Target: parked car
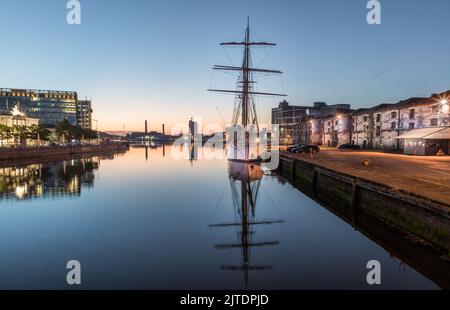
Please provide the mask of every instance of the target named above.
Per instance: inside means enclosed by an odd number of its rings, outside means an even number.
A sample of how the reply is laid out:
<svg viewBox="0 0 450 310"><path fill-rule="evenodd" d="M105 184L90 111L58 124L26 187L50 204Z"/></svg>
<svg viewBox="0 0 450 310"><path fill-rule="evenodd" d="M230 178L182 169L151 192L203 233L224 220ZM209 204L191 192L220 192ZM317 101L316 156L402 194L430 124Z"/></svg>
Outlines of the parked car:
<svg viewBox="0 0 450 310"><path fill-rule="evenodd" d="M287 151L293 153L293 149L294 150L299 148L304 145L302 144L296 144L292 146L289 146L287 149Z"/></svg>
<svg viewBox="0 0 450 310"><path fill-rule="evenodd" d="M319 147L315 145L303 145L293 150L294 153L316 153L320 152L320 147Z"/></svg>
<svg viewBox="0 0 450 310"><path fill-rule="evenodd" d="M360 146L355 144L349 143L345 143L347 144L342 144L337 146L337 149L341 150L350 149L360 149Z"/></svg>

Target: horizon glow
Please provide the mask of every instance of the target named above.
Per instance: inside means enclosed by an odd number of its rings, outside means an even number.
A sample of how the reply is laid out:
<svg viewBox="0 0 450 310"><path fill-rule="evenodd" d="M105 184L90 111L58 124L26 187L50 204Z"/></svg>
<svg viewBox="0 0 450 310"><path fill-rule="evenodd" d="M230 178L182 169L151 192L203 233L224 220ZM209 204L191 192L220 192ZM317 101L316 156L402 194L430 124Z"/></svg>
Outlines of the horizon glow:
<svg viewBox="0 0 450 310"><path fill-rule="evenodd" d="M92 98L94 114L100 130L143 131L144 119L149 121L149 131L161 131L161 125L165 122L167 134L177 123L187 123L192 116L201 116L205 123L225 124L231 122L234 96L208 93L207 88L235 88L235 77L212 72L211 67L217 64L230 65L239 64L242 50L219 47L221 41L242 40L247 16L251 18L252 35L255 39L278 43L277 47L268 50L256 49L253 62L260 67L278 69L284 72L282 79L262 77L259 86L260 90L287 93L289 102L294 105L310 105L315 101L325 101L329 104L344 103L351 104L353 108L368 107L383 103L394 102L414 96L423 97L450 89L450 43L447 39L450 33L450 21L446 16L450 10L450 4L447 0L419 1L382 1L383 18L381 25L371 26L366 23L367 1L354 0L344 1L233 1L136 0L128 2L116 0L81 1L82 20L80 25L67 25L66 20L66 1L56 0L27 1L23 0L10 1L0 0L0 34L6 44L0 51L1 66L0 87L11 88L76 90L80 98ZM282 98L260 98L258 103L260 123L270 123L271 108L275 107Z"/></svg>

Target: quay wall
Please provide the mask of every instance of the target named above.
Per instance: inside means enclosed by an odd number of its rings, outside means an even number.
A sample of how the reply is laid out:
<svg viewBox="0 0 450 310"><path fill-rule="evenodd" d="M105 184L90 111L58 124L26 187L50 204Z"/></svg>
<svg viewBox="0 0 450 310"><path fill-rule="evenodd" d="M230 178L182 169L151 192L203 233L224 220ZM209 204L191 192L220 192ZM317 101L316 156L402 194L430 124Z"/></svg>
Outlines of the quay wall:
<svg viewBox="0 0 450 310"><path fill-rule="evenodd" d="M0 148L0 161L13 160L30 159L62 156L84 154L92 154L100 152L109 152L124 151L128 149L128 145L124 143L113 143L109 144L91 145L69 146L38 147L10 148Z"/></svg>
<svg viewBox="0 0 450 310"><path fill-rule="evenodd" d="M280 160L279 173L295 185L301 188L304 193L331 208L344 218L353 218L355 214L361 210L370 214L389 225L409 234L414 235L443 250L450 254L450 207L423 197L416 196L410 193L403 193L383 184L379 184L350 175L336 172L302 160L289 158L281 156Z"/></svg>

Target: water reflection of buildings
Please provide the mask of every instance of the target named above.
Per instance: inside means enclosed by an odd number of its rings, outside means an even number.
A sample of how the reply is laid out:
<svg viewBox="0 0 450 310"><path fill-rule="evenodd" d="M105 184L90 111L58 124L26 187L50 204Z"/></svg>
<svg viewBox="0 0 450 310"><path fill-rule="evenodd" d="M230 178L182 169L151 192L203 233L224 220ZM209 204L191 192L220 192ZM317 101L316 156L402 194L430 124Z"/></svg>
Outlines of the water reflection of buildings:
<svg viewBox="0 0 450 310"><path fill-rule="evenodd" d="M152 141L146 141L148 142L137 143L130 145L134 148L144 148L145 150L145 159L148 160L149 156L149 149L155 149L162 148L162 154L164 158L166 154L166 144L164 143Z"/></svg>
<svg viewBox="0 0 450 310"><path fill-rule="evenodd" d="M280 241L274 240L260 240L256 239L256 227L264 225L279 224L284 222L281 220L261 219L257 219L256 212L256 206L263 174L262 167L258 164L253 164L229 161L228 166L229 178L232 195L234 215L234 222L212 224L210 227L219 228L235 228L237 233L237 243L232 243L216 244L215 248L220 250L233 249L240 249L242 257L242 264L238 265L222 265L220 269L231 271L239 271L243 272L245 288L247 288L249 279L249 271L260 271L273 269L272 265L254 265L250 264L251 249L257 247L266 247L278 245Z"/></svg>
<svg viewBox="0 0 450 310"><path fill-rule="evenodd" d="M199 148L197 143L190 143L192 144L188 145L189 149L189 160L191 164L191 167L193 167L193 163L198 160L198 156Z"/></svg>
<svg viewBox="0 0 450 310"><path fill-rule="evenodd" d="M56 198L66 196L80 196L82 187L93 187L95 176L95 171L99 168L101 157L91 157L93 158L75 159L54 163L46 163L0 168L0 200L7 199L17 199L50 198Z"/></svg>

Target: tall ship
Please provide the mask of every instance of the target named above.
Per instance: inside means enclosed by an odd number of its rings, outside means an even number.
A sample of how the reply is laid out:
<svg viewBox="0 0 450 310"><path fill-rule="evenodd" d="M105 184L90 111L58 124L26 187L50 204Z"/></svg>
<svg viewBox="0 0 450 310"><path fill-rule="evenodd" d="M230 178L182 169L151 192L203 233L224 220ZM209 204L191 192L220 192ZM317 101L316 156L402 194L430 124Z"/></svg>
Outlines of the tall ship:
<svg viewBox="0 0 450 310"><path fill-rule="evenodd" d="M248 17L245 33L244 41L224 42L220 46L243 46L243 55L242 66L237 66L215 65L212 70L233 71L239 73L236 90L216 89L208 89L208 91L223 93L231 93L236 95L232 121L232 125L234 130L234 137L227 137L227 157L229 161L246 162L257 162L261 160L260 129L256 111L255 96L287 96L283 94L255 91L256 82L256 74L283 74L278 70L256 68L252 66L252 57L251 48L256 46L261 47L272 47L277 45L275 43L265 42L256 42L251 40L250 35L250 22Z"/></svg>
<svg viewBox="0 0 450 310"><path fill-rule="evenodd" d="M287 96L282 94L255 91L257 74L281 74L281 71L252 67L251 50L253 46L269 47L277 44L266 42L255 42L251 40L250 33L249 18L247 24L244 41L238 42L229 42L221 43L222 46L243 46L243 58L241 67L219 65L213 66L214 70L234 71L239 73L236 90L214 89L208 91L236 94L235 103L231 125L236 133L233 137L227 136L227 146L228 172L232 195L234 218L233 222L211 224L210 227L220 229L235 229L235 238L227 239L228 242L216 244L215 248L219 250L240 250L242 259L241 264L221 264L221 269L227 271L238 271L243 273L245 290L249 284L249 273L254 272L272 270L272 265L251 264L252 249L259 248L266 248L278 245L279 241L270 239L268 240L260 239L255 232L262 226L277 224L282 224L284 220L264 219L258 219L256 206L260 189L260 185L264 175L263 167L260 163L262 148L260 144L260 129L257 116L255 96ZM261 136L261 141L265 140Z"/></svg>

